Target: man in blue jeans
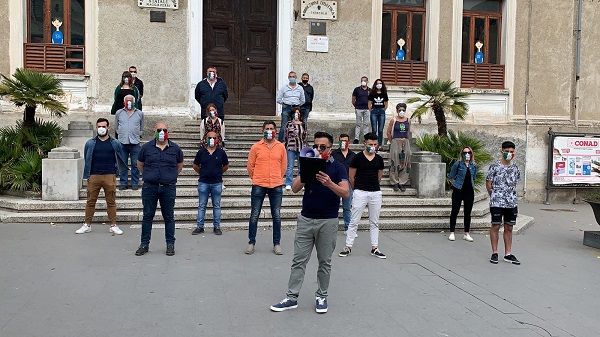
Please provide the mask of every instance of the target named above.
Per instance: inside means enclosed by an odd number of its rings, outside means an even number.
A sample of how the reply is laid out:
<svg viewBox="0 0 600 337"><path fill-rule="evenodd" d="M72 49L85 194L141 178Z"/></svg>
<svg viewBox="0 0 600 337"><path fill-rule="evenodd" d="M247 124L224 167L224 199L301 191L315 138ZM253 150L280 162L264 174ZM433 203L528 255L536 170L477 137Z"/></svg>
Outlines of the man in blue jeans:
<svg viewBox="0 0 600 337"><path fill-rule="evenodd" d="M349 149L350 139L348 134L341 134L339 137L339 148L331 153L336 161L342 163L345 167L347 175L349 172L349 166L353 159L356 154L351 150ZM353 192L351 187L349 186L350 193L348 198L343 198L342 201L343 210L344 228L344 235L345 235L351 220L351 212L352 194Z"/></svg>
<svg viewBox="0 0 600 337"><path fill-rule="evenodd" d="M168 140L168 127L166 123L159 122L154 126L155 139L144 144L141 149L138 158L137 165L142 175L144 181L142 191L143 213L141 243L134 255L141 256L148 252L151 235L152 225L156 210L158 201L160 201L162 215L165 223L166 255L171 256L175 254L174 248L175 236L174 203L175 205L177 178L183 167L183 152L177 144Z"/></svg>
<svg viewBox="0 0 600 337"><path fill-rule="evenodd" d="M196 235L204 233L204 223L207 203L209 194L210 194L213 207L213 230L216 235L223 235L220 228L221 214L221 209L220 204L222 192L223 180L222 181L223 174L228 168L228 158L224 150L218 146L219 140L217 133L212 131L207 134L207 146L200 149L196 155L193 164L193 168L199 175L198 189L199 201L197 219L197 227L193 230L192 235Z"/></svg>
<svg viewBox="0 0 600 337"><path fill-rule="evenodd" d="M130 157L131 167L131 185L133 190L137 190L139 181L140 173L137 167L137 159L140 149L140 142L143 129L143 112L135 107L135 98L132 94L124 97L124 108L117 111L115 115L115 126L116 132L120 137L118 139L122 146L123 156L127 162ZM119 189L124 190L128 188L128 170L122 170L120 173L120 184Z"/></svg>
<svg viewBox="0 0 600 337"><path fill-rule="evenodd" d="M268 120L263 123L263 139L256 143L252 146L248 157L247 168L248 174L252 181L251 200L251 212L249 222L249 241L245 253L249 255L254 253L258 223L258 218L260 214L265 196L268 195L271 209L271 214L273 221L273 252L277 255L283 255L280 244L281 234L281 223L280 210L282 202L283 189L282 187L287 165L287 157L286 150L283 144L276 139L276 125L274 121Z"/></svg>

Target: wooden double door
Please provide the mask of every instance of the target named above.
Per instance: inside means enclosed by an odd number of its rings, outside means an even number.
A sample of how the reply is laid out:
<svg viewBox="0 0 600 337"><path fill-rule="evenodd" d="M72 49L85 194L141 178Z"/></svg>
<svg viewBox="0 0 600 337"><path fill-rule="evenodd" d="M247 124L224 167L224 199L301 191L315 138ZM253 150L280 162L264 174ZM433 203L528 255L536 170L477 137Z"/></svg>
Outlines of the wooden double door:
<svg viewBox="0 0 600 337"><path fill-rule="evenodd" d="M228 87L229 96L225 106L225 115L235 114L270 115L275 114L276 76L276 43L277 21L277 0L203 0L203 58L204 72L210 65L217 68L218 76L223 78Z"/></svg>

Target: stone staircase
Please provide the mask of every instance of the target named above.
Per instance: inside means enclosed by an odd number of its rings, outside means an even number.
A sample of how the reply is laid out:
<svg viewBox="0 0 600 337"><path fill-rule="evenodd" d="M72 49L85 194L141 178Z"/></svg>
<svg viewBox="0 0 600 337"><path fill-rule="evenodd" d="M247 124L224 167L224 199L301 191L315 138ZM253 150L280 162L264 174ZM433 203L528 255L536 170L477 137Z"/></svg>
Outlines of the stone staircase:
<svg viewBox="0 0 600 337"><path fill-rule="evenodd" d="M227 152L231 164L224 176L225 189L222 196L222 228L227 229L247 229L250 208L250 197L251 181L247 175L246 167L247 157L251 145L260 139L263 117L251 116L231 116L226 120ZM408 187L405 192L395 192L389 185L388 173L386 169L382 180L383 204L380 216L380 228L385 229L429 230L447 229L451 206L450 198L423 199L415 198L416 190ZM32 198L24 198L4 195L0 197L0 221L6 223L83 223L86 193L84 185L78 201L50 202ZM170 138L181 146L184 153L184 168L178 179L175 211L176 225L183 228L195 226L198 201L197 196L197 174L192 168L192 163L199 146L199 121L186 121L185 126L171 131ZM129 190L117 191L118 223L138 226L141 222L142 214L141 189L137 191ZM297 217L301 209L302 191L296 194L285 190L281 210L282 224L286 229L295 227ZM489 213L487 195L482 192L476 195L472 216L472 225L473 229L489 227ZM96 206L95 223L107 222L106 205L102 191ZM268 198L265 198L259 226L271 226L271 218ZM205 223L209 228L212 221L212 208L209 200ZM368 213L365 209L360 226L364 229L368 228ZM155 225L161 225L162 217L157 210ZM361 150L362 145L350 145L355 152ZM381 153L387 163L388 152ZM343 227L342 211L340 206L340 222ZM458 229L463 224L459 214Z"/></svg>

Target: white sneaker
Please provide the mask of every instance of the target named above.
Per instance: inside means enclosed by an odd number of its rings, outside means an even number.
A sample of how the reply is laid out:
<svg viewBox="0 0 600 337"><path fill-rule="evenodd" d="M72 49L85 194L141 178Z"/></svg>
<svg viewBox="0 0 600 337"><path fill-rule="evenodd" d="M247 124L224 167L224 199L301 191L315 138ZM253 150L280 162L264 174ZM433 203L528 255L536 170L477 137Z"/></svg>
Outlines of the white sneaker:
<svg viewBox="0 0 600 337"><path fill-rule="evenodd" d="M451 233L448 238L448 240L453 241L455 241L455 235L452 233Z"/></svg>
<svg viewBox="0 0 600 337"><path fill-rule="evenodd" d="M474 241L472 237L471 238L470 233L469 235L468 233L464 235L463 238L465 240L469 242L473 242Z"/></svg>
<svg viewBox="0 0 600 337"><path fill-rule="evenodd" d="M285 189L287 190L291 190L291 186L290 185L286 185Z"/></svg>
<svg viewBox="0 0 600 337"><path fill-rule="evenodd" d="M119 235L123 234L123 231L116 225L112 226L111 226L109 230L110 233L115 233L113 234Z"/></svg>
<svg viewBox="0 0 600 337"><path fill-rule="evenodd" d="M82 234L86 233L91 232L91 226L88 225L84 223L77 231L76 229L76 234Z"/></svg>
<svg viewBox="0 0 600 337"><path fill-rule="evenodd" d="M224 183L222 183L222 189L226 189L226 185L225 187Z"/></svg>

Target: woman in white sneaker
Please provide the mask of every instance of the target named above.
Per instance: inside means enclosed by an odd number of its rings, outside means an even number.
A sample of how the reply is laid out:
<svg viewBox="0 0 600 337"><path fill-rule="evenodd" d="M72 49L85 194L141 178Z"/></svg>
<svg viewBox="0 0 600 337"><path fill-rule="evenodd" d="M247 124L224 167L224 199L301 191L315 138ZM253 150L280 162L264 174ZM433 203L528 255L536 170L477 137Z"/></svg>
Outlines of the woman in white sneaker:
<svg viewBox="0 0 600 337"><path fill-rule="evenodd" d="M478 170L472 149L469 147L464 147L461 152L457 160L452 167L448 176L452 181L453 190L452 197L452 209L450 217L450 234L448 238L451 242L455 240L455 233L456 221L462 202L464 202L464 234L463 239L473 243L473 239L469 234L471 219L471 213L474 201L474 190L475 178Z"/></svg>

